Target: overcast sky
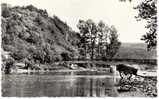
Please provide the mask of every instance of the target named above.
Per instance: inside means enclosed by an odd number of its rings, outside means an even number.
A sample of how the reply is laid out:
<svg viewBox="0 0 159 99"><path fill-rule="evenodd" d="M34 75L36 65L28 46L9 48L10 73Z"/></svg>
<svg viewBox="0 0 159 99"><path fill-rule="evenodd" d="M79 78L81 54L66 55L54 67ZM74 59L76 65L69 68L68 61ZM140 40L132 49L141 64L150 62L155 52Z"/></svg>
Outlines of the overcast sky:
<svg viewBox="0 0 159 99"><path fill-rule="evenodd" d="M98 21L102 20L107 24L110 26L113 25L117 28L119 36L119 40L123 42L144 42L140 40L141 36L146 32L146 29L144 27L145 23L143 22L137 22L135 18L134 17L138 12L132 8L142 0L133 0L133 2L119 2L119 0L1 0L1 2L11 4L11 6L19 5L20 6L27 5L31 4L38 8L47 10L50 16L56 15L57 16L62 20L66 22L68 25L72 27L72 29L77 31L78 30L76 27L77 24L79 19L85 19L83 20L90 19L91 19L95 21L96 22L100 22Z"/></svg>

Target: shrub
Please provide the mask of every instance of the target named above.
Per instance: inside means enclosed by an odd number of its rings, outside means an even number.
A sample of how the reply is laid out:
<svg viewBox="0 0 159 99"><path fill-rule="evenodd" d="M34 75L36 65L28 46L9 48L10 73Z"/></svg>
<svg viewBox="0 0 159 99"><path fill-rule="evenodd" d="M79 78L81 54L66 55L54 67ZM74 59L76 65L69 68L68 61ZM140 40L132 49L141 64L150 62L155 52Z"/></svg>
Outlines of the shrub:
<svg viewBox="0 0 159 99"><path fill-rule="evenodd" d="M61 53L61 56L63 61L67 61L71 59L69 54L65 52Z"/></svg>
<svg viewBox="0 0 159 99"><path fill-rule="evenodd" d="M2 48L6 51L11 51L12 52L16 50L15 47L14 47L10 45L8 45L2 44Z"/></svg>
<svg viewBox="0 0 159 99"><path fill-rule="evenodd" d="M25 7L31 11L37 11L38 9L32 5L28 5L30 6Z"/></svg>
<svg viewBox="0 0 159 99"><path fill-rule="evenodd" d="M25 69L31 68L31 69L35 68L33 67L34 63L34 62L30 60L32 59L29 59L25 58L24 61L25 65Z"/></svg>
<svg viewBox="0 0 159 99"><path fill-rule="evenodd" d="M14 59L11 57L10 57L4 61L4 70L5 74L9 74L12 67L13 67L14 63Z"/></svg>
<svg viewBox="0 0 159 99"><path fill-rule="evenodd" d="M39 24L37 25L42 25L43 24L43 20L42 22L43 18L39 15L37 15L37 17L33 20Z"/></svg>
<svg viewBox="0 0 159 99"><path fill-rule="evenodd" d="M27 57L29 54L26 50L17 50L13 52L12 51L11 56L16 60L21 60Z"/></svg>
<svg viewBox="0 0 159 99"><path fill-rule="evenodd" d="M37 44L38 43L40 39L38 35L36 34L38 33L32 32L30 35L30 37L26 39L27 42Z"/></svg>

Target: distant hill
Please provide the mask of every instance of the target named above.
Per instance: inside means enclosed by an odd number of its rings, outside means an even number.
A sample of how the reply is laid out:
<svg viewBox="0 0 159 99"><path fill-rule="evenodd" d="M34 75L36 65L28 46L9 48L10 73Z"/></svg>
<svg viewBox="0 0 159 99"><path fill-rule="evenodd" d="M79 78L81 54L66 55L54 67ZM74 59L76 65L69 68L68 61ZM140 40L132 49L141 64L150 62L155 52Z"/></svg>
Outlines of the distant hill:
<svg viewBox="0 0 159 99"><path fill-rule="evenodd" d="M122 43L121 47L119 48L119 52L116 54L114 58L119 58L134 59L157 59L157 51L155 50L147 51L146 46L146 44L145 43Z"/></svg>

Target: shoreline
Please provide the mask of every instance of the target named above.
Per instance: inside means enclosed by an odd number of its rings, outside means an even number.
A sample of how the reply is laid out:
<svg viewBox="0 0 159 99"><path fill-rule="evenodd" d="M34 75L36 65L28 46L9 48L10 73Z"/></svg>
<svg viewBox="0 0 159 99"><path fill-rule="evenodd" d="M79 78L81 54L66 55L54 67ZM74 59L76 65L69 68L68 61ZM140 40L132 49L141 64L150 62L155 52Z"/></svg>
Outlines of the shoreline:
<svg viewBox="0 0 159 99"><path fill-rule="evenodd" d="M49 74L57 77L66 76L64 77L78 78L82 77L87 78L103 78L107 77L110 78L114 77L119 80L120 80L120 77L118 73L115 76L114 73L107 73L104 71L98 71L97 69L77 69L73 70L69 69L56 69L58 70L44 71L38 70L40 71L34 70L30 70L30 72L27 72L27 69L25 72L17 73L12 73L15 74L25 74L30 75L34 74L33 75L37 73L39 74L46 75L44 74L49 75L47 74L51 73ZM157 90L157 87L155 87L156 85L156 81L150 80L151 79L142 78L136 79L136 78L135 76L136 82L134 82L135 80L130 83L134 83L133 85L131 84L127 84L123 86L131 86L133 90L130 90L122 92L118 92L118 96L121 97L129 97L133 96L142 97L156 97L157 95L156 91L154 90ZM121 88L121 85L117 85L117 87L115 84L117 84L120 82L118 81L115 83L114 82L114 87L115 87L117 91L120 86ZM84 72L89 74L87 74L80 74L80 72ZM94 73L95 72L98 74L90 74L88 73L90 72ZM157 76L154 77L157 78ZM13 74L8 74L11 75ZM98 73L99 72L99 75ZM102 72L104 73L101 73ZM52 73L54 74L51 74Z"/></svg>

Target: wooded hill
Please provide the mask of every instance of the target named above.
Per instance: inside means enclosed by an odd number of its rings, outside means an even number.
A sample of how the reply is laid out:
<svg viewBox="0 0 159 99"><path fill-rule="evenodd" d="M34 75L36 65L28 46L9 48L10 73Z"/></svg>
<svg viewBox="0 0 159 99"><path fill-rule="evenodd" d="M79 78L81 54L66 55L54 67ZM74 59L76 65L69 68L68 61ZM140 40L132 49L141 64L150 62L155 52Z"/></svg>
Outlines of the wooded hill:
<svg viewBox="0 0 159 99"><path fill-rule="evenodd" d="M78 55L78 51L76 46L78 42L78 35L76 32L72 31L70 27L64 22L60 20L57 16L50 17L46 11L47 10L38 9L35 7L31 5L24 7L18 7L20 6L12 7L7 4L2 4L2 18L1 16L2 24L2 47L5 51L10 52L11 57L12 57L17 61L21 61L21 62L25 59L33 60L34 62L39 61L42 63L46 62L48 63L53 62L58 60L62 60L63 57L69 57L71 58Z"/></svg>

